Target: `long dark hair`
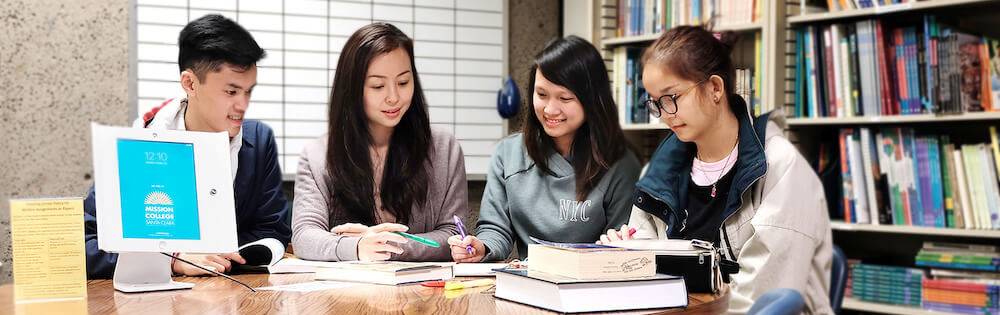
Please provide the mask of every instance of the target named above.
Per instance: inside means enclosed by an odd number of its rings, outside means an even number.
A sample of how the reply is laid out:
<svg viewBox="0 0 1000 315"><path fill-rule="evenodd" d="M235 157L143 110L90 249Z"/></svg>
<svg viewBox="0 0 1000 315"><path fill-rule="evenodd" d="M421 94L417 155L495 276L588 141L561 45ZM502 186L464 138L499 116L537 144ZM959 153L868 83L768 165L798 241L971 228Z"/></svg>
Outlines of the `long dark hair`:
<svg viewBox="0 0 1000 315"><path fill-rule="evenodd" d="M540 121L534 115L532 101L534 93L535 74L538 70L546 79L571 91L579 100L582 105L586 119L576 132L571 147L572 162L576 181L576 200L583 200L612 165L625 155L627 148L626 140L619 123L617 110L613 98L605 64L596 48L587 41L574 35L552 41L536 56L527 87L526 108L523 112L527 116L522 130L527 151L536 166L545 173L553 174L548 164L548 156L556 150L553 139L545 133Z"/></svg>
<svg viewBox="0 0 1000 315"><path fill-rule="evenodd" d="M336 219L369 225L374 223L375 208L373 167L369 150L373 142L364 110L363 87L368 67L375 57L400 48L405 49L410 59L414 88L411 104L392 134L382 174L380 196L383 207L396 217L397 221L405 224L409 222L412 205L425 203L428 177L425 163L430 153L431 134L427 107L414 60L412 40L396 27L387 23L372 23L357 30L346 42L339 58L329 102L328 146L326 156L330 193L329 199L331 223Z"/></svg>

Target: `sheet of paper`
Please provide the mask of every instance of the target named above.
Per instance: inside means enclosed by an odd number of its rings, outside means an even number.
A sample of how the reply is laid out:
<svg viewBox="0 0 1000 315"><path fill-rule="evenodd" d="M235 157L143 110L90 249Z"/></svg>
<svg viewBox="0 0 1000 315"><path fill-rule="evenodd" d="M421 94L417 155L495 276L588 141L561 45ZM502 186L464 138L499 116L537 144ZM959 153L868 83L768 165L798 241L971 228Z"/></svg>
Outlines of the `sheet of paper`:
<svg viewBox="0 0 1000 315"><path fill-rule="evenodd" d="M310 281L312 282L307 282L283 285L272 286L256 288L256 290L269 291L303 292L301 293L316 291L335 289L349 287L359 285L359 283L332 281Z"/></svg>
<svg viewBox="0 0 1000 315"><path fill-rule="evenodd" d="M86 298L85 246L83 220L83 201L78 198L64 198L62 199L23 199L10 201L13 261L14 293L16 303L25 303L79 299Z"/></svg>
<svg viewBox="0 0 1000 315"><path fill-rule="evenodd" d="M493 269L505 268L508 264L504 263L459 263L454 265L453 269L455 277L466 276L495 276Z"/></svg>

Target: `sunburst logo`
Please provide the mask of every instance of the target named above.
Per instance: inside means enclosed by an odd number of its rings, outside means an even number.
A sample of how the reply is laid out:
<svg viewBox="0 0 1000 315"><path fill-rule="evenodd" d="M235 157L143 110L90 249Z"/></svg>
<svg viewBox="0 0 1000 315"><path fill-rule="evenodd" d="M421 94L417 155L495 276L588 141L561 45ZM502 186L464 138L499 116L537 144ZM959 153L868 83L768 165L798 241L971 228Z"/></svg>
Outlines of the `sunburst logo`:
<svg viewBox="0 0 1000 315"><path fill-rule="evenodd" d="M166 193L159 191L154 191L147 194L144 204L149 205L161 205L172 206L173 202L171 198Z"/></svg>

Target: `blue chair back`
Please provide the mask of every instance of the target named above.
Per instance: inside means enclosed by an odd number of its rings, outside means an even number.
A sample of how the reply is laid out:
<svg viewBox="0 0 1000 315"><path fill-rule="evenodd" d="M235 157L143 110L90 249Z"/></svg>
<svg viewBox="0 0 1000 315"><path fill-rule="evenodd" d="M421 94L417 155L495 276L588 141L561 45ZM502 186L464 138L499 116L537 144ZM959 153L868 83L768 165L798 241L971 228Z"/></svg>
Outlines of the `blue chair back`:
<svg viewBox="0 0 1000 315"><path fill-rule="evenodd" d="M837 246L833 245L833 250L831 271L830 294L830 306L835 314L840 314L848 276L847 258L841 249Z"/></svg>
<svg viewBox="0 0 1000 315"><path fill-rule="evenodd" d="M801 294L795 290L787 288L777 288L769 291L764 294L754 302L747 314L750 315L797 315L801 314L805 307L805 303Z"/></svg>

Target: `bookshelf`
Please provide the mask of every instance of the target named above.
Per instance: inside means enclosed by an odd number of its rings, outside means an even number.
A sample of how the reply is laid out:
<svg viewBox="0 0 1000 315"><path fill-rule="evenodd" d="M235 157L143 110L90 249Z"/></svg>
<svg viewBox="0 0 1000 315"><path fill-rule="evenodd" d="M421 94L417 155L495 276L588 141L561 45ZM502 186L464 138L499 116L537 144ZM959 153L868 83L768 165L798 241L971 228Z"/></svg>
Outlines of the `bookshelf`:
<svg viewBox="0 0 1000 315"><path fill-rule="evenodd" d="M830 22L855 18L875 17L879 17L883 15L907 12L912 12L929 11L933 9L946 8L958 8L968 6L991 4L996 4L996 0L931 0L927 1L909 2L882 6L875 8L858 9L833 12L816 13L793 16L788 18L788 23L794 26L800 24L820 22Z"/></svg>
<svg viewBox="0 0 1000 315"><path fill-rule="evenodd" d="M773 82L784 80L783 73L776 70L784 66L784 59L773 52L782 51L782 47L786 7L792 7L784 1L766 1L758 3L759 9L758 16L749 22L717 23L711 29L718 32L729 31L739 33L740 40L734 48L733 57L738 69L752 69L753 79L745 81L747 88L743 90L752 95L764 110L779 106L777 96L782 94L784 86ZM641 32L637 35L617 36L620 34L629 34L629 26L620 25L618 21L620 11L619 4L629 3L615 0L599 0L592 3L599 14L592 17L599 31L591 37L596 45L602 48L612 81L624 82L622 59L627 61L629 57L616 57L616 54L626 55L620 51L638 48L644 48L661 35L663 31ZM623 130L632 131L626 135L640 134L644 131L660 131L669 130L666 126L650 117L649 123L644 123L645 119L635 119L636 115L625 110L622 100L630 98L619 96L621 87L614 86ZM653 143L639 143L639 147L655 146L658 141ZM625 13L625 19L631 19L630 13ZM640 136L646 141L649 137ZM626 106L636 106L632 103Z"/></svg>
<svg viewBox="0 0 1000 315"><path fill-rule="evenodd" d="M954 114L929 114L907 115L873 116L849 117L795 118L788 118L785 123L790 127L795 127L833 125L862 125L866 124L873 125L918 123L972 122L993 121L1000 122L1000 112L970 112L972 113Z"/></svg>
<svg viewBox="0 0 1000 315"><path fill-rule="evenodd" d="M815 148L822 144L829 145L831 138L824 138L842 128L868 127L874 130L883 127L905 127L931 130L939 134L951 134L954 142L963 143L969 129L986 129L987 124L1000 126L1000 111L939 114L917 114L880 116L793 118L796 98L796 29L840 23L851 23L867 19L896 19L928 14L961 17L958 27L978 30L987 35L996 35L1000 25L989 12L1000 12L1000 0L926 0L868 9L802 14L801 1L764 1L759 19L753 23L736 25L715 29L739 32L744 40L758 35L762 38L763 54L762 64L754 72L764 74L759 88L761 103L784 109L787 117L785 133L809 161L818 160ZM902 225L873 225L832 221L831 228L834 232L834 242L845 250L849 258L876 257L891 256L893 261L906 261L913 253L905 252L919 247L922 241L956 241L977 244L994 244L1000 237L1000 230L942 228ZM614 50L623 47L643 47L654 41L660 33L617 37L615 20L617 0L599 0L594 3L600 14L594 17L595 21L601 21L599 34L592 37L595 44L603 49L612 81L617 70L613 63ZM843 308L849 310L890 314L948 314L915 308L868 302L846 296ZM637 137L653 149L662 139L656 131L669 132L665 127L648 124L622 125L630 141ZM889 248L866 242L871 239L890 239L903 242ZM738 67L748 64L737 56L734 60ZM994 104L993 109L1000 109L1000 104Z"/></svg>
<svg viewBox="0 0 1000 315"><path fill-rule="evenodd" d="M916 41L926 41L925 37L920 37L928 28L919 28L928 24L926 16L934 16L936 23L950 27L955 30L977 36L984 35L995 38L997 26L1000 26L991 15L1000 10L1000 2L987 0L928 0L889 5L876 8L857 9L831 12L796 14L787 16L788 45L784 47L787 56L784 70L788 79L784 82L786 111L789 115L786 132L806 158L811 161L818 161L823 147L833 147L832 154L838 154L837 133L845 129L870 128L872 137L881 129L910 128L919 136L938 138L943 135L949 136L952 143L963 144L990 143L988 126L1000 126L1000 107L992 106L994 111L974 112L967 111L964 98L958 107L961 113L949 113L941 114L929 113L894 115L842 117L792 117L801 106L803 98L811 97L798 89L812 83L794 80L799 73L800 68L796 68L800 51L805 51L798 41L801 37L794 33L798 31L823 36L819 30L835 25L845 25L840 30L841 34L858 35L858 46L857 54L861 54L861 33L871 37L874 33L870 25L865 33L861 24L869 20L883 28L886 36L890 36L889 30L916 26ZM925 241L955 242L969 244L995 244L1000 237L1000 229L974 229L881 224L852 223L841 220L831 220L831 226L834 236L834 243L841 247L849 258L855 258L867 263L895 265L905 267L913 267L913 256ZM842 307L846 310L887 314L950 314L911 307L870 302L853 297L845 297ZM859 67L861 71L848 70L846 78L864 80L866 76L879 78L868 87L875 87L875 94L880 96L897 97L895 84L906 84L896 80L898 73L889 74L890 90L882 90L878 84L887 79L882 73L871 75L871 71L866 69L877 68L878 64L872 64L872 59L867 59L870 68ZM845 99L836 94L838 105L835 111L858 111L862 104L869 104L864 98L865 84L833 78L838 86L852 86L854 93L861 91L860 104L858 95L854 100L847 99L847 106L842 105ZM844 187L838 187L844 179L838 175L837 180L833 182L834 198L846 198L845 195L856 194L857 190L852 193L843 192ZM911 87L924 84L926 72L921 71L913 77L909 77L913 72L907 73L907 80L919 79ZM829 105L828 97L831 90L826 90L823 85L818 85L823 91L818 93L824 97L820 104ZM929 181L934 183L934 179L918 179L917 171L912 168L903 170L913 176L913 181ZM893 60L884 57L879 50L868 50L876 60ZM845 65L863 63L863 57L853 60L842 59ZM925 58L919 54L915 57L920 62L918 70L923 70ZM941 158L945 159L951 152L941 149ZM989 172L976 173L975 177L989 177ZM964 86L961 94L952 93L952 100L964 95ZM850 57L857 52L849 50L841 50L841 54L848 53ZM885 144L877 142L872 148L883 149ZM873 111L886 110L885 106L873 106ZM895 100L896 112L900 112L899 108L901 100ZM948 83L942 79L931 86ZM850 49L852 39L848 39L848 44L841 44ZM982 180L985 185L997 185L987 180ZM932 95L944 99L937 94L940 90L933 90ZM879 199L878 205L892 202ZM845 211L841 209L831 209L831 213ZM884 100L874 97L878 104L882 104ZM876 47L879 39L870 39ZM938 66L939 70L948 65L943 63ZM824 182L829 191L831 182ZM864 172L871 172L862 166L860 170ZM814 29L817 33L809 33L808 28ZM865 144L862 140L861 150L865 150ZM892 246L879 245L882 241ZM946 177L936 183L931 185L939 185ZM917 161L917 154L913 154L913 160ZM859 111L867 112L869 108L864 108ZM871 194L870 190L859 195ZM829 77L822 77L822 81L827 81ZM888 38L885 46L890 48ZM908 204L906 215L910 215ZM918 47L922 54L924 47ZM839 164L839 157L833 160ZM988 76L982 80L989 82ZM943 169L941 175L949 171ZM835 67L844 67L835 63ZM936 76L938 72L929 72ZM920 172L924 172L923 168L918 168ZM828 199L832 197L828 190ZM927 205L926 209L935 208ZM925 93L924 89L917 93ZM829 107L821 112L829 111ZM854 159L848 155L848 160ZM814 111L811 107L807 111ZM838 42L834 40L835 47ZM945 102L938 104L944 106ZM893 71L898 69L888 68ZM800 107L796 107L797 101Z"/></svg>
<svg viewBox="0 0 1000 315"><path fill-rule="evenodd" d="M602 44L607 48L626 45L648 45L657 38L658 38L661 33L651 34L617 37L606 39ZM717 27L713 30L718 31L749 32L761 31L763 24L759 22L753 22L755 23L750 23Z"/></svg>
<svg viewBox="0 0 1000 315"><path fill-rule="evenodd" d="M860 224L856 223L848 223L841 221L831 221L831 229L835 231L854 232L865 232L922 235L936 236L966 237L971 238L994 239L1000 239L1000 230L985 230L967 229L945 228L937 228L913 226L887 225Z"/></svg>

